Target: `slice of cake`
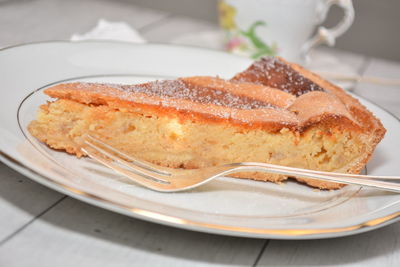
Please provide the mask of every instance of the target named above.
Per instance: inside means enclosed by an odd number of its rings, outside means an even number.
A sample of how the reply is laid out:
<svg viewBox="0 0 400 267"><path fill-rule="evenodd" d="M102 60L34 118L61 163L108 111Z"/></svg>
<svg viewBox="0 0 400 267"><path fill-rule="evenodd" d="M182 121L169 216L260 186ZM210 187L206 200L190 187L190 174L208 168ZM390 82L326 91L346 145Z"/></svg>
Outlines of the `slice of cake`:
<svg viewBox="0 0 400 267"><path fill-rule="evenodd" d="M140 159L168 167L181 168L198 168L234 162L262 162L309 169L357 174L365 165L379 141L383 138L385 130L379 121L355 99L339 88L297 65L290 64L279 58L263 58L229 81L212 77L192 77L130 85L87 83L60 84L45 90L46 94L56 99L40 107L36 120L28 126L31 134L54 149L64 150L79 157L85 156L81 149L84 145L83 136L88 133L104 141L117 149ZM288 178L281 175L261 173L241 173L235 177L277 182ZM340 184L309 179L295 178L299 181L318 188L329 189L341 188Z"/></svg>

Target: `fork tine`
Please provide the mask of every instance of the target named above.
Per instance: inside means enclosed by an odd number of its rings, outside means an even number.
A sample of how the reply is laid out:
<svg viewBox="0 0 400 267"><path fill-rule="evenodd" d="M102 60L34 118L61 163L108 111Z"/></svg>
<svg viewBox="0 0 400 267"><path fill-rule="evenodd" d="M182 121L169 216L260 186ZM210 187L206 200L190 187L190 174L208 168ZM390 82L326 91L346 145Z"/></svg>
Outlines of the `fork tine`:
<svg viewBox="0 0 400 267"><path fill-rule="evenodd" d="M87 133L86 137L104 147L116 154L126 159L131 163L146 170L155 172L161 175L165 175L169 176L172 174L165 169L167 168L162 168L161 166L157 166L148 162L144 162L130 156L118 150L107 144L92 136L88 134ZM87 140L88 139L84 140L87 141Z"/></svg>
<svg viewBox="0 0 400 267"><path fill-rule="evenodd" d="M171 185L168 183L162 183L151 177L146 177L141 174L136 174L132 172L120 167L113 163L112 159L107 159L103 156L98 155L99 152L93 148L89 147L81 148L84 152L92 158L96 160L118 173L124 176L129 178L138 184L150 189L161 192L166 192L173 191Z"/></svg>
<svg viewBox="0 0 400 267"><path fill-rule="evenodd" d="M400 192L399 177L391 176L371 176L333 173L282 166L264 163L246 162L234 163L199 169L189 170L180 170L172 171L166 176L164 171L161 174L157 167L148 166L148 164L136 164L141 161L135 160L114 148L90 136L85 141L87 147L81 149L88 155L117 172L131 179L144 186L159 192L176 192L194 188L224 175L240 172L264 172L296 177L301 177L340 183L361 185L383 189L390 191ZM120 163L124 168L113 163ZM130 158L132 162L125 160ZM356 178L367 178L365 179L354 179Z"/></svg>
<svg viewBox="0 0 400 267"><path fill-rule="evenodd" d="M119 163L125 167L130 169L137 174L141 175L149 179L155 180L156 181L160 183L169 184L170 182L166 179L168 176L158 174L157 172L150 171L135 164L127 161L122 158L111 153L107 151L107 148L102 148L95 144L85 139L85 143L94 150L103 155L113 160L114 161Z"/></svg>

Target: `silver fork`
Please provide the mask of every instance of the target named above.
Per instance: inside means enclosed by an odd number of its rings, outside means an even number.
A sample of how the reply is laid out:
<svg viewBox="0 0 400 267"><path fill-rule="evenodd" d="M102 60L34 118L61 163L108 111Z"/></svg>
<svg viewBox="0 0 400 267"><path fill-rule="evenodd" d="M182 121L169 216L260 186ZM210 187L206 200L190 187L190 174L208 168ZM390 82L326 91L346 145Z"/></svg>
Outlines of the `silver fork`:
<svg viewBox="0 0 400 267"><path fill-rule="evenodd" d="M146 162L140 161L122 152L99 140L88 134L85 138L85 147L81 150L89 156L120 174L129 178L139 184L150 189L161 192L175 192L187 190L200 186L216 178L234 173L247 172L262 172L278 174L294 177L310 178L319 180L372 187L389 191L400 192L400 177L392 176L377 176L348 174L325 172L289 167L264 163L248 162L235 163L196 169L175 169L163 167Z"/></svg>

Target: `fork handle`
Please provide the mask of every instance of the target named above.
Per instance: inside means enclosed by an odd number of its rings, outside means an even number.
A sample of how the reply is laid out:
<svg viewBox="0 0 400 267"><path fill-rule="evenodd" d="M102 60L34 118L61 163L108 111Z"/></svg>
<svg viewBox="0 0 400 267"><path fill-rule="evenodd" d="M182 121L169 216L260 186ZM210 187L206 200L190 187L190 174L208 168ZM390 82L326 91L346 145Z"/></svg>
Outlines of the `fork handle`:
<svg viewBox="0 0 400 267"><path fill-rule="evenodd" d="M241 165L234 168L229 169L224 172L224 175L229 174L252 171L258 172L271 173L290 176L315 179L346 184L351 184L376 188L400 193L400 177L390 176L374 176L354 175L352 174L348 176L345 174L331 173L327 172L311 171L304 169L293 168L267 164L259 163L251 165L253 163L248 163L248 165Z"/></svg>

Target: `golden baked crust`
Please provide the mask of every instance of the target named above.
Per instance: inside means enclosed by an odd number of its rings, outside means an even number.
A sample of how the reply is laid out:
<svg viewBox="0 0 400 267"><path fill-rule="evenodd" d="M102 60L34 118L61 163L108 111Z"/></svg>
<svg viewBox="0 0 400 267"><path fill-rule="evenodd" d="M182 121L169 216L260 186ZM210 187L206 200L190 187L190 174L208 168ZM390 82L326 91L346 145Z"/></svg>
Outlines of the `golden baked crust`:
<svg viewBox="0 0 400 267"><path fill-rule="evenodd" d="M356 99L349 95L344 90L325 80L321 77L297 64L287 62L281 57L266 57L251 65L248 69L236 75L230 81L239 82L252 83L267 86L271 86L301 97L315 91L323 92L326 96L331 95L335 96L341 103L336 105L331 105L327 103L322 104L319 100L313 99L305 100L301 108L304 110L308 109L309 117L314 117L314 121L328 122L329 118L336 117L338 108L345 112L347 117L358 124L361 128L363 133L366 137L366 155L347 172L350 173L359 173L369 160L378 143L382 140L386 132L380 120ZM325 113L321 105L329 106L333 108ZM330 127L337 127L340 122L334 122ZM297 109L292 107L292 112Z"/></svg>
<svg viewBox="0 0 400 267"><path fill-rule="evenodd" d="M383 137L385 130L378 119L356 100L339 88L297 65L288 63L280 58L263 58L229 81L211 77L190 77L169 81L159 81L136 85L80 83L60 84L45 90L46 95L59 99L41 107L37 120L30 123L29 130L33 135L53 148L62 149L79 156L83 155L80 149L83 145L81 136L89 132L110 142L113 146L158 164L173 167L196 168L238 161L258 161L297 167L339 172L358 173L365 165L377 144ZM256 173L246 173L237 177L279 182L288 178L284 176ZM340 184L297 178L297 180L319 188L330 189L341 188Z"/></svg>

